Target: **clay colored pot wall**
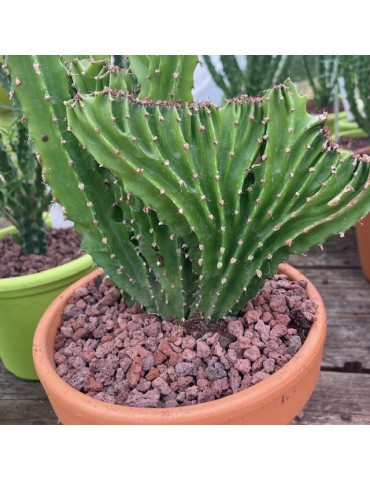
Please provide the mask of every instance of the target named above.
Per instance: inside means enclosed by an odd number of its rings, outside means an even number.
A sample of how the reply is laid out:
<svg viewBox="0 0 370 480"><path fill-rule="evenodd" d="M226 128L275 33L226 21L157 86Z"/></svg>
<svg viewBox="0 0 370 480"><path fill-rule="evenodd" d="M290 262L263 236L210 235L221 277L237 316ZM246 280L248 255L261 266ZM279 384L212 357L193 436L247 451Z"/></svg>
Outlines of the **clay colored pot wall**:
<svg viewBox="0 0 370 480"><path fill-rule="evenodd" d="M356 224L356 232L357 242L360 259L362 270L364 275L366 279L370 281L370 213L365 218Z"/></svg>
<svg viewBox="0 0 370 480"><path fill-rule="evenodd" d="M34 362L39 378L60 421L65 424L187 424L288 424L308 401L317 383L326 332L326 313L322 299L313 285L308 281L308 297L318 303L318 318L311 328L307 338L299 352L280 370L261 382L238 393L213 401L191 406L171 408L135 408L109 404L92 398L74 389L58 376L53 359L55 334L61 322L61 315L68 298L77 287L85 284L104 272L100 269L77 282L56 299L43 316L36 331L33 348ZM307 279L291 266L281 264L278 271L293 280Z"/></svg>

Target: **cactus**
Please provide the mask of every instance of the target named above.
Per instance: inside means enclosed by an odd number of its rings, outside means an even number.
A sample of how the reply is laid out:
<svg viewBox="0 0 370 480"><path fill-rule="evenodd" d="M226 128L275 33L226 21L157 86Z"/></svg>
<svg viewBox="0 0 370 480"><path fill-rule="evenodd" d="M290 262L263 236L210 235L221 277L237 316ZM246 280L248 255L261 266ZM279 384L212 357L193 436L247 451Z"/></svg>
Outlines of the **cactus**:
<svg viewBox="0 0 370 480"><path fill-rule="evenodd" d="M227 98L231 98L246 93L253 96L262 94L263 91L284 80L289 76L289 68L292 60L292 56L271 55L245 55L245 66L241 68L235 56L231 55L221 55L220 58L222 65L222 72L217 71L209 55L204 55L203 57L208 69L214 80L224 93Z"/></svg>
<svg viewBox="0 0 370 480"><path fill-rule="evenodd" d="M359 55L357 56L341 56L342 68L342 74L344 79L348 102L349 102L351 110L359 127L366 132L369 137L370 135L370 60L370 56Z"/></svg>
<svg viewBox="0 0 370 480"><path fill-rule="evenodd" d="M25 118L21 113L17 99L13 97L13 104L10 108L14 113L14 122L8 127L0 130L0 216L4 217L17 228L17 234L13 237L20 245L23 254L28 255L32 253L41 254L47 253L47 237L43 215L49 205L51 197L46 186L42 180L41 168L37 161L33 146L29 139ZM10 93L10 81L4 69L1 69L1 82Z"/></svg>
<svg viewBox="0 0 370 480"><path fill-rule="evenodd" d="M326 107L328 105L333 101L334 89L337 84L340 68L339 56L333 55L327 55L309 56L305 55L302 57L305 71L309 82L313 91L314 97L320 106Z"/></svg>
<svg viewBox="0 0 370 480"><path fill-rule="evenodd" d="M342 154L328 136L324 116L309 116L306 111L306 98L299 96L290 80L267 91L263 98L241 96L227 101L221 108L210 103L174 102L171 98L179 99L179 90L173 89L172 74L184 60L195 67L196 59L173 57L171 62L159 60L161 75L169 75L168 87L149 88L151 99L140 83L146 78L145 69L158 64L158 59L128 58L141 89L138 97L131 92L133 73L117 66L105 68L100 90L84 81L84 76L68 74L72 66L64 66L58 57L10 56L8 60L17 94L28 117L30 130L42 162L45 176L58 200L65 206L67 214L84 237L83 246L123 292L126 300L135 300L163 318L186 319L189 315L200 314L209 322L239 311L290 254L306 252L312 245L323 243L331 234L343 233L370 210L370 164L364 159ZM188 71L180 88L191 90L191 77Z"/></svg>

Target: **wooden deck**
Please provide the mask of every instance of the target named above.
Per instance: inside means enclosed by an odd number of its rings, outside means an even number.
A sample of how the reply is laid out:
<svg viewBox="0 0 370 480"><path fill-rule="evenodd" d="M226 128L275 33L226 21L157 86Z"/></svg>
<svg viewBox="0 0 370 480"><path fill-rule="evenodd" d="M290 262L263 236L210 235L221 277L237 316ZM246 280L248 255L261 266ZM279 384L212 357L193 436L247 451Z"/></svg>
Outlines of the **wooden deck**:
<svg viewBox="0 0 370 480"><path fill-rule="evenodd" d="M366 281L362 275L359 262L354 231L350 230L344 238L334 237L327 242L323 252L316 247L305 257L292 256L289 263L299 268L316 285L323 297L328 312L328 331L319 382L310 400L300 415L294 420L293 424L314 424L318 425L335 424L370 425L370 283ZM6 372L0 361L0 425L41 424L56 424L58 421L39 382L21 380Z"/></svg>

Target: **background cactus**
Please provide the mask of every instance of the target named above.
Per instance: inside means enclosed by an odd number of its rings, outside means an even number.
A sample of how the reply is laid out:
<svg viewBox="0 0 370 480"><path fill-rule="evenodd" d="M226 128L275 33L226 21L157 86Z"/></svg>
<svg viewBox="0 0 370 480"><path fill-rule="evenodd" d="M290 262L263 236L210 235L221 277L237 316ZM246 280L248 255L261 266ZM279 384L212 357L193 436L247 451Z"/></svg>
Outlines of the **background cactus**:
<svg viewBox="0 0 370 480"><path fill-rule="evenodd" d="M173 87L173 72L184 72L180 68L184 61L194 69L197 59L172 57L170 61L129 57L128 61L140 83L146 77L144 65L161 65L160 73L168 86L142 89L137 98L133 91L133 74L129 69L109 66L108 61L78 60L64 65L59 57L10 56L8 60L17 94L27 115L32 135L43 165L46 178L59 202L65 206L67 214L84 237L83 247L125 293L125 298L138 301L163 318L185 318L198 312L210 322L237 310L261 288L265 278L274 274L279 263L293 253L301 253L335 233L341 234L370 210L370 164L363 159L341 154L328 137L324 116L309 116L306 111L306 98L300 97L290 80L269 90L262 99L243 96L227 101L222 108L205 102L199 104L169 101L180 98L179 90ZM187 72L181 91L191 92L192 76Z"/></svg>
<svg viewBox="0 0 370 480"><path fill-rule="evenodd" d="M41 168L37 161L33 145L29 139L26 120L22 113L16 97L13 97L12 106L8 106L14 115L12 124L5 128L0 127L0 216L4 217L17 228L17 234L13 238L20 244L23 254L28 255L32 253L43 254L47 251L47 236L43 216L46 211L51 200L47 187L42 180ZM0 82L10 94L10 80L3 67L0 71Z"/></svg>
<svg viewBox="0 0 370 480"><path fill-rule="evenodd" d="M250 95L261 95L263 91L284 80L289 76L289 70L292 60L292 56L272 55L246 55L244 61L245 65L241 67L236 56L232 55L220 55L220 59L222 66L222 72L218 72L209 55L203 55L204 61L215 82L224 93L227 98L231 98L243 93Z"/></svg>
<svg viewBox="0 0 370 480"><path fill-rule="evenodd" d="M337 85L338 77L340 73L340 63L338 55L303 55L302 58L305 71L308 80L313 91L314 97L320 106L325 107L329 105L333 100L335 86Z"/></svg>
<svg viewBox="0 0 370 480"><path fill-rule="evenodd" d="M349 102L351 110L359 127L366 132L369 137L370 135L370 60L370 56L359 55L355 56L341 56L342 70L342 74L344 79L348 102Z"/></svg>

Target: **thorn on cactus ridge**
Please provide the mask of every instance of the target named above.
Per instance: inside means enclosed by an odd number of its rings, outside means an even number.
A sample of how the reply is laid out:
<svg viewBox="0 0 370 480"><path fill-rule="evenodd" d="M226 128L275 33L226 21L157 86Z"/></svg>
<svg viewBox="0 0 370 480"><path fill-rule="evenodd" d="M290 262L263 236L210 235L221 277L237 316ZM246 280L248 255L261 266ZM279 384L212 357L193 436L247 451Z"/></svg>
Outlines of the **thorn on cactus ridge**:
<svg viewBox="0 0 370 480"><path fill-rule="evenodd" d="M15 82L15 84L17 87L21 85L22 83L21 79L18 77L16 77Z"/></svg>
<svg viewBox="0 0 370 480"><path fill-rule="evenodd" d="M40 66L41 66L39 63L35 62L32 66L36 74L39 75L41 74L40 70Z"/></svg>

